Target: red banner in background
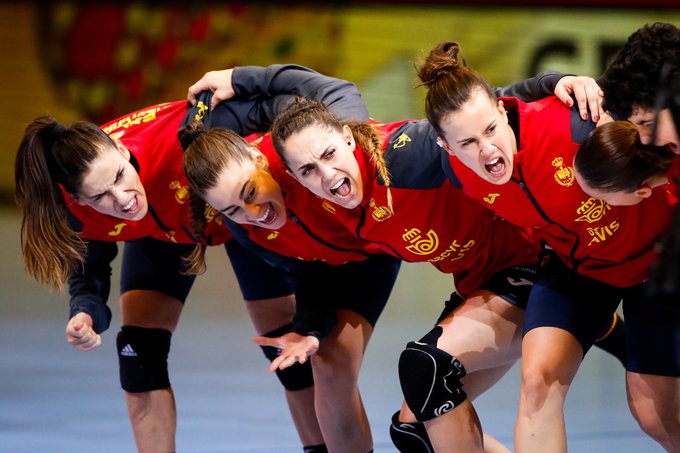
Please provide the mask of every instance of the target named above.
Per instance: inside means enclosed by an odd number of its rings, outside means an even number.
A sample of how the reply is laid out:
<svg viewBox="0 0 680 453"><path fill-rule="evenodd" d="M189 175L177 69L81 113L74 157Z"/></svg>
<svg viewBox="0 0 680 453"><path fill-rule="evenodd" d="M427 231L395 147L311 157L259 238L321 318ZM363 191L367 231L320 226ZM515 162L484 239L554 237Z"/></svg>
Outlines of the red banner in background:
<svg viewBox="0 0 680 453"><path fill-rule="evenodd" d="M100 123L143 106L184 97L188 87L206 71L248 64L266 65L286 61L309 65L320 71L331 72L333 63L327 52L333 53L338 34L332 9L321 11L269 4L240 4L229 2L146 3L121 1L116 3L61 2L38 4L39 28L37 32L42 59L63 100L77 107L84 119Z"/></svg>

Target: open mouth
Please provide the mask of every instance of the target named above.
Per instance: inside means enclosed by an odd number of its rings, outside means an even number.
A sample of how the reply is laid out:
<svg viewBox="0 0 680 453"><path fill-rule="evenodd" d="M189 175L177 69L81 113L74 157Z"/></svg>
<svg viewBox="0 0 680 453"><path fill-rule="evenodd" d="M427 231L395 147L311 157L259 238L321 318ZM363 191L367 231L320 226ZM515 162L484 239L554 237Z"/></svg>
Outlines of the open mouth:
<svg viewBox="0 0 680 453"><path fill-rule="evenodd" d="M267 208L263 214L257 219L258 223L265 225L270 225L275 221L277 217L277 213L272 203L271 202L267 204Z"/></svg>
<svg viewBox="0 0 680 453"><path fill-rule="evenodd" d="M505 173L506 165L504 158L502 156L498 156L486 162L484 166L486 170L491 176L496 177L500 177Z"/></svg>
<svg viewBox="0 0 680 453"><path fill-rule="evenodd" d="M345 177L340 180L330 188L331 195L342 197L347 197L351 192L351 186L349 178Z"/></svg>
<svg viewBox="0 0 680 453"><path fill-rule="evenodd" d="M122 207L122 211L125 213L133 213L135 212L137 207L138 207L137 197L135 196L124 206Z"/></svg>

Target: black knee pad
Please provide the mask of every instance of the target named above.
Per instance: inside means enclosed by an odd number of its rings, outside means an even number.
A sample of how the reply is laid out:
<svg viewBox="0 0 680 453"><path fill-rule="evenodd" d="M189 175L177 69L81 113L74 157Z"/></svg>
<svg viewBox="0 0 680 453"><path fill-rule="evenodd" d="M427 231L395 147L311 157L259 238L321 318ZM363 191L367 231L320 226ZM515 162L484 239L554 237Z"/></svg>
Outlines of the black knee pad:
<svg viewBox="0 0 680 453"><path fill-rule="evenodd" d="M310 359L303 364L297 363L283 370L277 369L276 374L285 389L292 391L302 390L310 387L314 385L313 374ZM293 324L292 323L276 329L263 335L270 338L278 337L292 331ZM277 348L270 346L261 346L265 356L271 361L278 357L281 351Z"/></svg>
<svg viewBox="0 0 680 453"><path fill-rule="evenodd" d="M455 357L431 344L421 341L408 343L406 348L401 354L399 361L399 372L400 382L406 403L414 414L417 420L423 422L441 415L455 408L467 399L460 380L466 374L463 366ZM425 336L424 340L436 339L441 333L441 329L437 326L431 333Z"/></svg>
<svg viewBox="0 0 680 453"><path fill-rule="evenodd" d="M393 443L398 450L403 453L434 453L434 449L432 446L423 423L419 422L410 423L404 422L400 422L398 418L401 411L397 411L392 418L392 422L390 426L390 436Z"/></svg>
<svg viewBox="0 0 680 453"><path fill-rule="evenodd" d="M117 336L117 347L119 359L119 369L121 386L126 391L135 393L163 389L170 387L167 361L172 333L168 330L156 328L145 328L133 326L123 326Z"/></svg>

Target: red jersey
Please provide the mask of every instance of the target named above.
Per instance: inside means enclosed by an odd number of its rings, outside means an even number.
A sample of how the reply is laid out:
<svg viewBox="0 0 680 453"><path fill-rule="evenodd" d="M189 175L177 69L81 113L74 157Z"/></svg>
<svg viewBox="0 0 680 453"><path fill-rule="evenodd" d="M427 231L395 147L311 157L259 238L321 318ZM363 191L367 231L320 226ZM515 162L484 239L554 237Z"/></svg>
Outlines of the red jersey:
<svg viewBox="0 0 680 453"><path fill-rule="evenodd" d="M188 194L188 182L182 168L183 151L177 136L177 131L188 109L187 101L177 101L147 107L105 124L101 128L113 138L120 139L132 155L148 200L149 211L143 219L136 221L122 219L99 213L89 206L80 205L72 200L69 194L65 193L69 210L82 223L82 235L84 239L104 241L124 241L146 237L152 237L159 240L180 243L194 243L190 222L190 206ZM225 243L231 236L219 212L209 207L205 212L208 223L205 231L207 244L211 245Z"/></svg>
<svg viewBox="0 0 680 453"><path fill-rule="evenodd" d="M613 206L584 194L574 177L573 160L579 146L577 129L586 125L554 96L534 103L524 103L514 98L504 98L503 102L510 115L517 112L519 120L519 145L514 160L512 180L503 185L496 185L483 180L453 156L449 156L449 163L465 193L509 221L521 226L535 228L534 236L548 244L566 264L583 275L620 287L629 287L647 279L650 266L657 258L655 244L660 235L666 231L670 223L675 198L663 188L654 189L653 196L634 206Z"/></svg>
<svg viewBox="0 0 680 453"><path fill-rule="evenodd" d="M431 127L424 121L401 121L396 123L375 125L379 133L385 136L383 151L391 178L389 189L377 175L375 165L359 145L354 153L361 169L364 195L362 203L355 209L336 208L337 217L358 236L377 245L382 251L409 262L429 262L443 272L452 274L457 291L467 296L498 271L508 267L536 263L537 251L520 228L499 219L491 212L469 198L448 180L442 170L440 151L435 142ZM391 194L392 206L388 203L388 190Z"/></svg>
<svg viewBox="0 0 680 453"><path fill-rule="evenodd" d="M239 226L247 232L248 239L268 250L283 256L296 258L305 261L322 261L331 265L339 265L351 261L362 261L372 254L380 252L375 246L356 237L337 220L336 209L327 201L315 195L300 184L286 172L286 168L277 155L271 141L271 135L267 134L251 142L267 157L272 175L282 189L288 217L283 227L273 230L253 225L243 224Z"/></svg>

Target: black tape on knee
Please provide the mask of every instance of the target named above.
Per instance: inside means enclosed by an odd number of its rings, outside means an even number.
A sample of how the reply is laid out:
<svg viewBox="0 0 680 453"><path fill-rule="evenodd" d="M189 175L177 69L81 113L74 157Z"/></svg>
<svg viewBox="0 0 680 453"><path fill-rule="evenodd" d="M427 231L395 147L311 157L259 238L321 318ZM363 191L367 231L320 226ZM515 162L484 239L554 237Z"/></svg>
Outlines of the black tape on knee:
<svg viewBox="0 0 680 453"><path fill-rule="evenodd" d="M401 354L399 361L399 372L400 382L406 403L415 415L417 420L423 422L442 415L460 405L467 397L462 388L461 378L466 374L463 366L455 357L440 349L429 344L418 342L409 342L406 348Z"/></svg>
<svg viewBox="0 0 680 453"><path fill-rule="evenodd" d="M403 453L434 453L434 450L427 434L424 424L420 422L400 422L398 417L400 413L398 410L392 417L392 422L390 426L390 436L393 443L398 450Z"/></svg>
<svg viewBox="0 0 680 453"><path fill-rule="evenodd" d="M313 374L310 361L309 360L302 364L297 363L283 370L276 369L276 374L283 387L290 391L296 391L305 389L314 385ZM293 324L292 323L276 329L263 335L270 338L278 337L292 331ZM261 346L264 354L270 362L277 358L281 351L277 348L270 346Z"/></svg>
<svg viewBox="0 0 680 453"><path fill-rule="evenodd" d="M121 386L126 391L135 393L163 389L170 387L167 361L172 333L168 330L155 328L145 328L133 326L123 326L117 336L117 345L119 360L119 369Z"/></svg>

